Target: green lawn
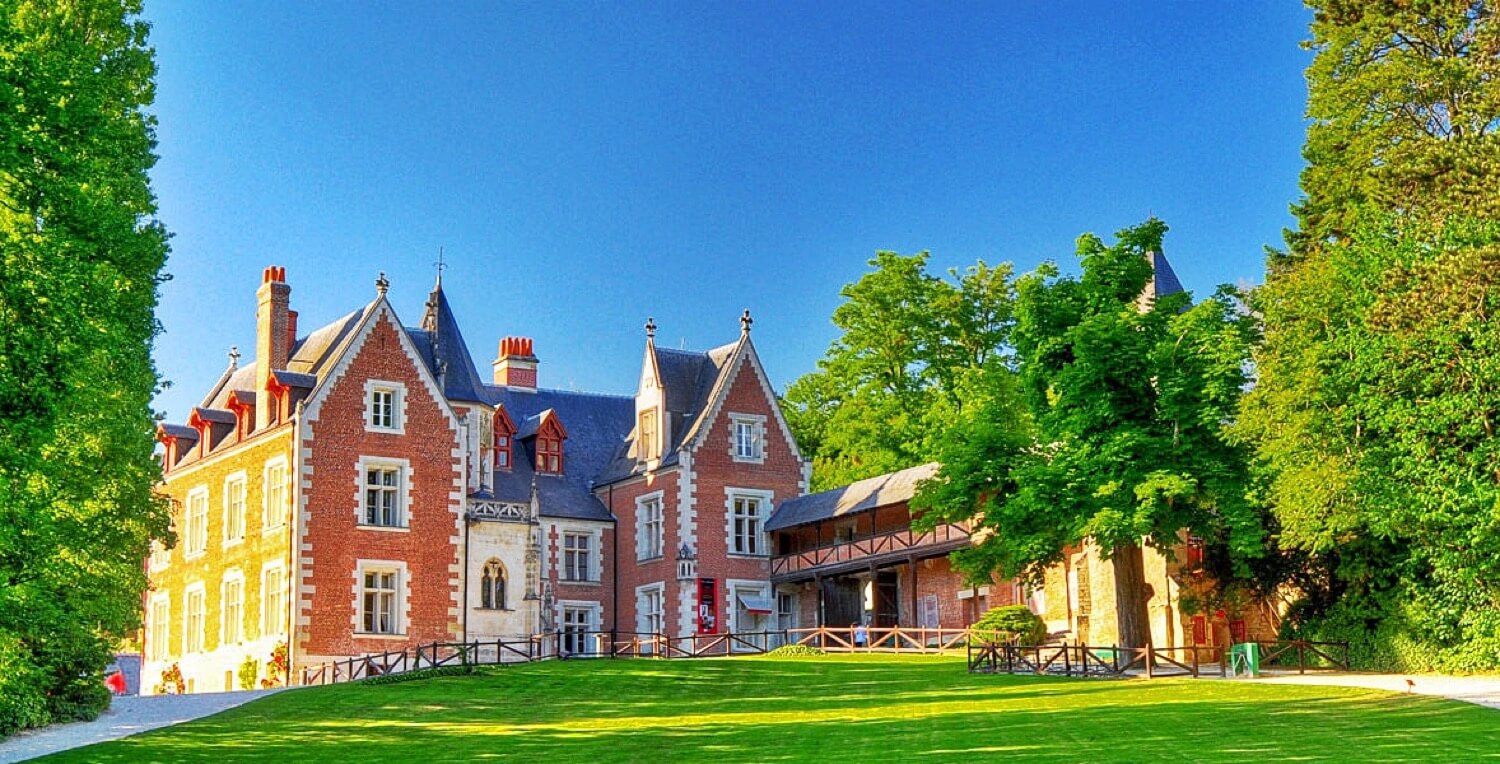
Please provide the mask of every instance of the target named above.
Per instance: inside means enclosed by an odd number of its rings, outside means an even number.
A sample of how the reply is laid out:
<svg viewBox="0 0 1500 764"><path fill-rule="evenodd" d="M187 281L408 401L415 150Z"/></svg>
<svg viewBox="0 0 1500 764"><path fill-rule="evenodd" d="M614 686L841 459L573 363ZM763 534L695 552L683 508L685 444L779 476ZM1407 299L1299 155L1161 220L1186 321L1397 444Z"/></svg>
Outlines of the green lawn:
<svg viewBox="0 0 1500 764"><path fill-rule="evenodd" d="M1466 761L1500 758L1500 712L1462 703L1354 689L1260 684L1215 680L1082 680L968 675L960 659L924 657L846 656L829 658L553 662L379 686L349 685L285 692L200 721L44 759L48 761L287 762L298 760L434 763L504 757L527 761L625 762L836 761L1162 761Z"/></svg>

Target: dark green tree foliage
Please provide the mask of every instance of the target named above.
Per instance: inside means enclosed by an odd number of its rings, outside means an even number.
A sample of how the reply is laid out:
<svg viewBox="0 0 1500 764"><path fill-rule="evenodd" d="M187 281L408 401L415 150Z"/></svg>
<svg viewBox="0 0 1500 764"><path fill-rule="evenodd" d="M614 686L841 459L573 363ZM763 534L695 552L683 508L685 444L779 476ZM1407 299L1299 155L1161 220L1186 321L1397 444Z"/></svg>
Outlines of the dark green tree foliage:
<svg viewBox="0 0 1500 764"><path fill-rule="evenodd" d="M148 538L168 536L167 508L152 492L160 471L153 457L153 423L149 407L158 379L149 354L157 329L154 312L167 246L146 173L155 160L152 118L143 110L152 102L155 67L137 0L50 2L0 1L0 360L0 734L48 721L93 716L108 703L100 675L115 645L139 626Z"/></svg>
<svg viewBox="0 0 1500 764"><path fill-rule="evenodd" d="M1246 382L1246 363L1255 328L1227 288L1194 307L1186 294L1168 295L1142 306L1138 299L1153 273L1146 253L1159 250L1167 226L1155 219L1118 233L1113 246L1090 234L1079 238L1082 277L1062 277L1051 264L1019 279L1014 344L1019 374L1019 396L996 390L942 440L940 475L923 485L913 505L927 510L923 522L964 520L976 515L989 532L978 545L955 556L960 568L980 579L992 572L1038 580L1047 566L1060 561L1065 547L1091 538L1115 560L1122 643L1142 645L1149 641L1140 542L1170 548L1183 528L1218 542L1239 560L1260 555L1265 538L1261 512L1247 501L1246 455L1224 436Z"/></svg>
<svg viewBox="0 0 1500 764"><path fill-rule="evenodd" d="M1323 243L1348 237L1362 206L1397 211L1413 216L1464 208L1476 216L1500 217L1500 201L1493 182L1500 168L1500 32L1490 2L1480 0L1311 0L1314 61L1308 70L1310 125L1304 150L1307 165L1302 176L1303 199L1297 204L1298 230L1288 234L1293 256L1304 256Z"/></svg>
<svg viewBox="0 0 1500 764"><path fill-rule="evenodd" d="M819 363L819 369L798 379L787 392L782 405L800 445L813 460L813 488L818 490L932 461L935 440L967 405L969 388L982 384L987 369L1006 374L1006 342L1013 320L1014 289L1009 264L992 267L981 261L963 272L950 271L946 280L927 272L928 253L907 256L882 251L869 263L874 270L841 291L846 301L835 310L832 321L843 332Z"/></svg>
<svg viewBox="0 0 1500 764"><path fill-rule="evenodd" d="M1476 222L1500 215L1500 28L1487 2L1312 2L1314 61L1308 71L1310 118L1297 231L1288 233L1289 253L1272 255L1267 283L1252 299L1264 319L1265 342L1256 354L1257 386L1245 401L1243 434L1255 444L1266 500L1276 508L1283 547L1306 557L1301 588L1307 595L1291 623L1300 633L1353 640L1357 660L1374 669L1492 669L1500 665L1500 597L1496 587L1493 440L1494 345L1488 330L1497 297L1491 225Z"/></svg>
<svg viewBox="0 0 1500 764"><path fill-rule="evenodd" d="M1393 215L1371 213L1350 227L1350 237L1269 283L1257 298L1266 310L1267 344L1258 361L1262 380L1246 401L1243 427L1257 441L1268 494L1283 525L1282 545L1312 554L1328 570L1328 585L1311 589L1293 625L1311 635L1352 639L1364 665L1393 669L1492 670L1500 665L1500 446L1500 254L1500 224L1451 218L1442 224L1405 221Z"/></svg>

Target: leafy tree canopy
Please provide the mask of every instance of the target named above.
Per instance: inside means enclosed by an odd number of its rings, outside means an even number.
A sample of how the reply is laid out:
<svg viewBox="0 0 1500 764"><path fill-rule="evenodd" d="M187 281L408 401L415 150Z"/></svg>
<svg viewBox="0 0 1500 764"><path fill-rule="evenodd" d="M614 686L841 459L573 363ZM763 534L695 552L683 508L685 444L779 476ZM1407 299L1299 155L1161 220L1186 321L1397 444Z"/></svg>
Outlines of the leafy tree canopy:
<svg viewBox="0 0 1500 764"><path fill-rule="evenodd" d="M139 625L148 539L168 536L166 508L152 491L160 472L155 459L150 402L158 382L149 351L158 328L153 315L168 244L146 173L155 161L152 118L144 111L153 98L155 66L138 0L12 1L0 3L0 162L0 486L0 735L19 727L96 714L108 701L99 679L114 646Z"/></svg>
<svg viewBox="0 0 1500 764"><path fill-rule="evenodd" d="M1500 167L1500 35L1490 2L1481 0L1309 0L1315 15L1308 46L1316 55L1307 72L1309 129L1304 149L1303 198L1296 206L1298 230L1288 233L1293 255L1302 256L1324 243L1348 237L1360 209L1365 206L1417 215L1464 207L1476 215L1494 217L1500 212L1494 181Z"/></svg>
<svg viewBox="0 0 1500 764"><path fill-rule="evenodd" d="M1256 330L1228 287L1195 307L1181 293L1140 300L1153 271L1146 253L1160 250L1166 225L1156 218L1118 233L1112 245L1089 233L1078 240L1082 276L1064 277L1050 263L1018 280L1014 340L1018 379L1013 395L1001 390L985 397L942 441L940 475L923 485L913 505L928 510L924 522L967 520L979 512L979 523L989 531L977 545L954 556L961 568L982 579L992 571L1038 580L1046 567L1060 560L1065 548L1091 538L1110 555L1127 558L1116 574L1122 614L1137 618L1129 625L1122 619L1122 641L1144 645L1144 580L1139 565L1141 539L1168 549L1183 529L1223 542L1237 558L1254 557L1262 552L1264 528L1260 511L1248 501L1244 452L1224 437L1247 379L1246 361Z"/></svg>
<svg viewBox="0 0 1500 764"><path fill-rule="evenodd" d="M972 399L968 391L984 383L978 378L986 369L1005 374L1008 367L1007 337L1014 322L1014 288L1010 264L991 266L981 261L964 271L950 270L945 279L928 272L928 252L911 256L881 251L869 263L873 270L840 292L846 301L835 310L832 321L842 332L819 363L819 369L796 380L786 393L782 406L803 450L813 458L815 490L932 461L935 439Z"/></svg>
<svg viewBox="0 0 1500 764"><path fill-rule="evenodd" d="M1496 466L1494 454L1493 341L1488 328L1500 290L1494 272L1494 221L1500 213L1500 29L1489 3L1472 0L1315 0L1308 81L1310 117L1297 230L1288 234L1289 254L1272 254L1267 281L1251 300L1264 319L1265 340L1254 356L1258 383L1245 400L1239 433L1254 445L1264 498L1275 508L1283 546L1308 560L1306 596L1292 624L1308 635L1354 640L1357 657L1367 666L1400 669L1500 667L1500 594L1495 588Z"/></svg>

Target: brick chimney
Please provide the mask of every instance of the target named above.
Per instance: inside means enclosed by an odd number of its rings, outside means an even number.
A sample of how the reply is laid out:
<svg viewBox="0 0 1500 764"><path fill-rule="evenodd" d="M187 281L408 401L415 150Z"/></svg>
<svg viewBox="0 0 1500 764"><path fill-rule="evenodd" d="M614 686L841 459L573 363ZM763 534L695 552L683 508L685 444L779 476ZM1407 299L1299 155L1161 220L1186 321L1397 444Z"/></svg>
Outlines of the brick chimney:
<svg viewBox="0 0 1500 764"><path fill-rule="evenodd" d="M269 266L263 270L263 282L258 290L256 360L256 430L262 429L271 423L276 409L275 402L266 388L272 371L286 368L290 348L291 314L289 310L290 287L286 282L286 269L279 266Z"/></svg>
<svg viewBox="0 0 1500 764"><path fill-rule="evenodd" d="M494 383L514 389L535 391L537 387L537 373L538 359L533 352L533 339L528 337L504 337L499 342L499 356L493 363Z"/></svg>

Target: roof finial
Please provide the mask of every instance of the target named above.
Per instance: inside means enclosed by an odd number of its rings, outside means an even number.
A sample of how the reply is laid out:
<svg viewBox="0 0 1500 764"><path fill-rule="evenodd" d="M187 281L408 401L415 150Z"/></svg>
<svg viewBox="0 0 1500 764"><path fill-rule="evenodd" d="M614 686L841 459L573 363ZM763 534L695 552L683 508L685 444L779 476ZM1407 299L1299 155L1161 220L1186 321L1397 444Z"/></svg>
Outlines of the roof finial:
<svg viewBox="0 0 1500 764"><path fill-rule="evenodd" d="M657 328L652 317L648 317L644 327L647 335L648 339L653 339Z"/></svg>
<svg viewBox="0 0 1500 764"><path fill-rule="evenodd" d="M237 368L239 359L240 359L241 355L238 349L237 345L232 345L229 351L228 356L231 367Z"/></svg>
<svg viewBox="0 0 1500 764"><path fill-rule="evenodd" d="M750 311L747 307L740 318L740 322L742 327L742 334L747 335L749 334L753 320Z"/></svg>
<svg viewBox="0 0 1500 764"><path fill-rule="evenodd" d="M375 283L378 295L381 296L385 296L389 287L389 282L382 270L379 275Z"/></svg>
<svg viewBox="0 0 1500 764"><path fill-rule="evenodd" d="M437 288L441 288L442 275L445 268L447 267L444 258L444 248L440 245L439 250L438 258L435 264L437 273L436 284Z"/></svg>

